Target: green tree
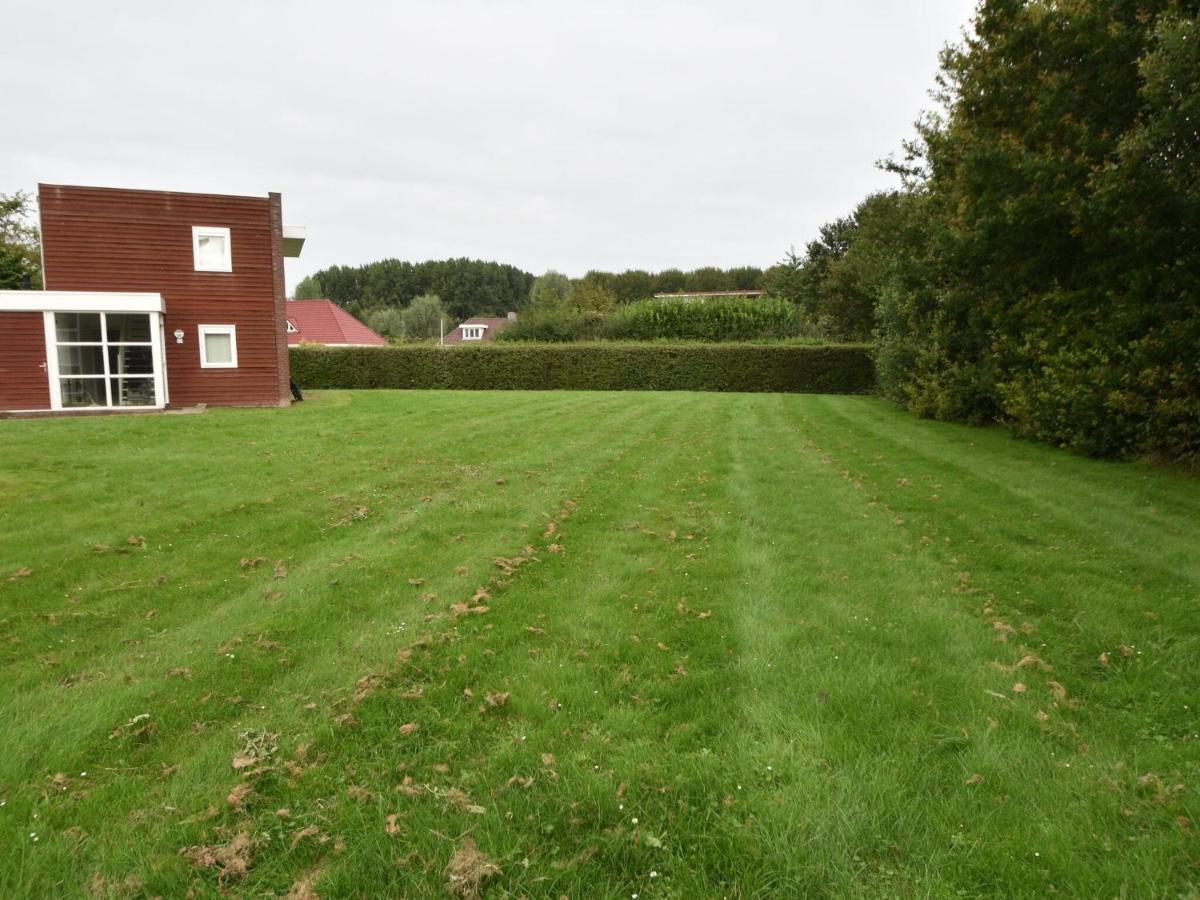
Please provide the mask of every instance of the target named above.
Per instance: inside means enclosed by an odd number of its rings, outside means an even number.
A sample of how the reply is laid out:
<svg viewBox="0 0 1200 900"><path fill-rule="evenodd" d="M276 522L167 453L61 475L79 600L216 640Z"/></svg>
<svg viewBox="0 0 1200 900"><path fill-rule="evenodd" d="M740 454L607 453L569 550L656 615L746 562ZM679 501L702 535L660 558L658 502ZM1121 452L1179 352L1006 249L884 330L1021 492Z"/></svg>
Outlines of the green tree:
<svg viewBox="0 0 1200 900"><path fill-rule="evenodd" d="M583 277L575 282L575 285L586 284L590 287L603 290L615 296L615 286L618 278L615 274L598 270L589 270Z"/></svg>
<svg viewBox="0 0 1200 900"><path fill-rule="evenodd" d="M611 288L611 278L590 278L586 276L573 286L566 302L570 308L582 312L595 312L602 313L609 312L618 305L618 298Z"/></svg>
<svg viewBox="0 0 1200 900"><path fill-rule="evenodd" d="M813 333L829 337L841 337L845 328L836 299L831 297L830 268L845 255L852 243L857 229L857 224L852 215L820 226L818 238L808 243L794 283L797 292L791 299L796 302Z"/></svg>
<svg viewBox="0 0 1200 900"><path fill-rule="evenodd" d="M983 0L965 43L943 53L938 96L943 108L923 119L903 161L894 166L917 197L925 222L920 242L927 269L912 302L896 302L881 319L881 341L891 346L920 334L922 349L897 356L894 390L917 412L973 420L1004 419L1019 432L1094 454L1165 453L1178 459L1200 456L1200 367L1195 366L1200 310L1195 301L1200 258L1196 113L1200 97L1195 3L1170 0L1035 2Z"/></svg>
<svg viewBox="0 0 1200 900"><path fill-rule="evenodd" d="M713 292L731 290L733 286L732 278L723 270L715 267L703 267L688 273L685 279L685 290L700 292Z"/></svg>
<svg viewBox="0 0 1200 900"><path fill-rule="evenodd" d="M729 290L755 290L763 288L764 270L751 266L735 267L727 271L726 275L729 285Z"/></svg>
<svg viewBox="0 0 1200 900"><path fill-rule="evenodd" d="M649 272L642 270L628 270L615 276L612 288L620 303L624 304L639 300L650 298L654 292L654 278Z"/></svg>
<svg viewBox="0 0 1200 900"><path fill-rule="evenodd" d="M293 299L299 300L322 299L326 299L319 282L315 276L307 276L298 281L295 287Z"/></svg>
<svg viewBox="0 0 1200 900"><path fill-rule="evenodd" d="M422 295L414 298L401 315L403 334L405 338L425 339L438 337L443 320L449 317L441 299L436 295Z"/></svg>
<svg viewBox="0 0 1200 900"><path fill-rule="evenodd" d="M687 289L687 276L680 269L667 269L654 274L654 284L653 293L677 293Z"/></svg>
<svg viewBox="0 0 1200 900"><path fill-rule="evenodd" d="M877 286L869 280L874 274L866 264L867 254L852 254L860 233L860 218L871 205L880 201L870 196L851 215L821 226L817 239L808 243L804 256L798 256L793 249L765 280L772 295L790 300L799 307L808 334L839 340L861 341L871 339L874 327L874 309L877 298Z"/></svg>
<svg viewBox="0 0 1200 900"><path fill-rule="evenodd" d="M526 307L533 312L541 312L564 308L572 289L571 281L567 276L553 270L549 270L535 279L530 289Z"/></svg>
<svg viewBox="0 0 1200 900"><path fill-rule="evenodd" d="M403 314L401 310L389 307L385 307L374 310L367 314L366 323L372 330L385 337L394 338L404 337Z"/></svg>
<svg viewBox="0 0 1200 900"><path fill-rule="evenodd" d="M1138 60L1140 112L1136 123L1121 138L1116 157L1094 179L1094 216L1108 226L1093 252L1098 264L1098 277L1111 286L1115 337L1109 355L1119 363L1098 374L1091 366L1071 366L1067 371L1089 384L1105 383L1101 415L1121 421L1130 446L1180 458L1200 458L1200 285L1200 25L1200 18L1171 10L1154 23L1146 53ZM1010 403L1043 387L1035 376L1003 385L1005 400ZM1043 438L1038 426L1048 412L1039 404L1033 406L1027 432Z"/></svg>
<svg viewBox="0 0 1200 900"><path fill-rule="evenodd" d="M323 297L347 309L361 302L364 296L363 284L365 267L335 266L315 273L312 277L319 285L322 291Z"/></svg>
<svg viewBox="0 0 1200 900"><path fill-rule="evenodd" d="M29 223L28 218L31 213L32 201L28 194L19 191L11 195L0 194L0 289L21 289L26 287L40 289L42 285L39 234L37 227Z"/></svg>
<svg viewBox="0 0 1200 900"><path fill-rule="evenodd" d="M803 266L803 257L797 253L793 245L780 261L766 270L762 280L762 286L769 296L788 300L796 304L800 289L799 280L801 270Z"/></svg>

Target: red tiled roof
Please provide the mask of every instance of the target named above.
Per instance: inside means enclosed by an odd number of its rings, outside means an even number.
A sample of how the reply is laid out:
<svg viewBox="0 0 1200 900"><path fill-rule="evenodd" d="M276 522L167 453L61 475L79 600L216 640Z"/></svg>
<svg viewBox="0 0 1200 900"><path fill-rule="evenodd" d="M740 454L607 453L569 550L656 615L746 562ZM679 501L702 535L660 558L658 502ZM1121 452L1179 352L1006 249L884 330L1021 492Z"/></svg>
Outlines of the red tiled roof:
<svg viewBox="0 0 1200 900"><path fill-rule="evenodd" d="M332 345L387 345L387 340L329 300L295 300L286 302L286 318L295 329L287 334L288 344L313 343Z"/></svg>
<svg viewBox="0 0 1200 900"><path fill-rule="evenodd" d="M516 321L506 317L472 317L462 322L444 336L444 343L449 344L463 343L462 332L462 325L482 325L486 326L481 340L486 341L493 340L497 332ZM466 343L474 343L473 340Z"/></svg>

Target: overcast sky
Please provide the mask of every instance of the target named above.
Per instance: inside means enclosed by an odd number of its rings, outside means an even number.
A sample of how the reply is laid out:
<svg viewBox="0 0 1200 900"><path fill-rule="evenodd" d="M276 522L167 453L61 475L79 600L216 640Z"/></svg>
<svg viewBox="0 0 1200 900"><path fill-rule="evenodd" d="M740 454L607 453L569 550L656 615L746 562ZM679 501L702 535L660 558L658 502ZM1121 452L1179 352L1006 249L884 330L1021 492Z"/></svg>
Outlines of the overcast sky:
<svg viewBox="0 0 1200 900"><path fill-rule="evenodd" d="M771 265L793 244L801 248L821 223L848 211L870 191L896 184L873 164L898 148L929 99L940 48L968 26L974 0L792 0L788 2L376 2L67 2L8 0L4 16L0 193L33 188L41 182L257 194L281 191L286 222L309 227L303 258L288 261L288 286L315 269L391 257L409 260L466 256L510 262L536 273L552 268L577 276L590 269Z"/></svg>

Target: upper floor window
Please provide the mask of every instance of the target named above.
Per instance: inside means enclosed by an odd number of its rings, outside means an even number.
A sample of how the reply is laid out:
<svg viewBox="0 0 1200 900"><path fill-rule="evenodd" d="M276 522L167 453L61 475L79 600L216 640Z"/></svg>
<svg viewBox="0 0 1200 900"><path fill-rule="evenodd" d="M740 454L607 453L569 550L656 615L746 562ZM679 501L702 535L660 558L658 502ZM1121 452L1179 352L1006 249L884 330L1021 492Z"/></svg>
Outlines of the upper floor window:
<svg viewBox="0 0 1200 900"><path fill-rule="evenodd" d="M200 226L192 226L195 271L222 272L232 272L232 259L230 229L226 227Z"/></svg>
<svg viewBox="0 0 1200 900"><path fill-rule="evenodd" d="M294 324L291 320L286 320L286 333L290 334L294 334L299 333L299 330Z"/></svg>
<svg viewBox="0 0 1200 900"><path fill-rule="evenodd" d="M462 340L481 340L483 337L485 326L479 325L462 325Z"/></svg>

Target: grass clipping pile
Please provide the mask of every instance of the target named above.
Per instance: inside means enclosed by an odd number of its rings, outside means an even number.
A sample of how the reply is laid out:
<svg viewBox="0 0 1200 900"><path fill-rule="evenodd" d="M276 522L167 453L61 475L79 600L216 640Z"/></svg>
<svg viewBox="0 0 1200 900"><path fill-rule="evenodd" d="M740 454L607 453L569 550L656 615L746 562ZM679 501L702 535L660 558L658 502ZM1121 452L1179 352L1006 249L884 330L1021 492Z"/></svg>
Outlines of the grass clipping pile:
<svg viewBox="0 0 1200 900"><path fill-rule="evenodd" d="M180 853L198 867L207 868L216 868L219 873L219 880L223 886L227 881L239 879L248 873L254 846L246 831L240 831L225 845L202 845L183 848Z"/></svg>
<svg viewBox="0 0 1200 900"><path fill-rule="evenodd" d="M453 896L471 899L479 897L482 886L486 880L501 873L500 867L489 857L480 850L472 838L466 836L445 869L448 877L447 892Z"/></svg>

